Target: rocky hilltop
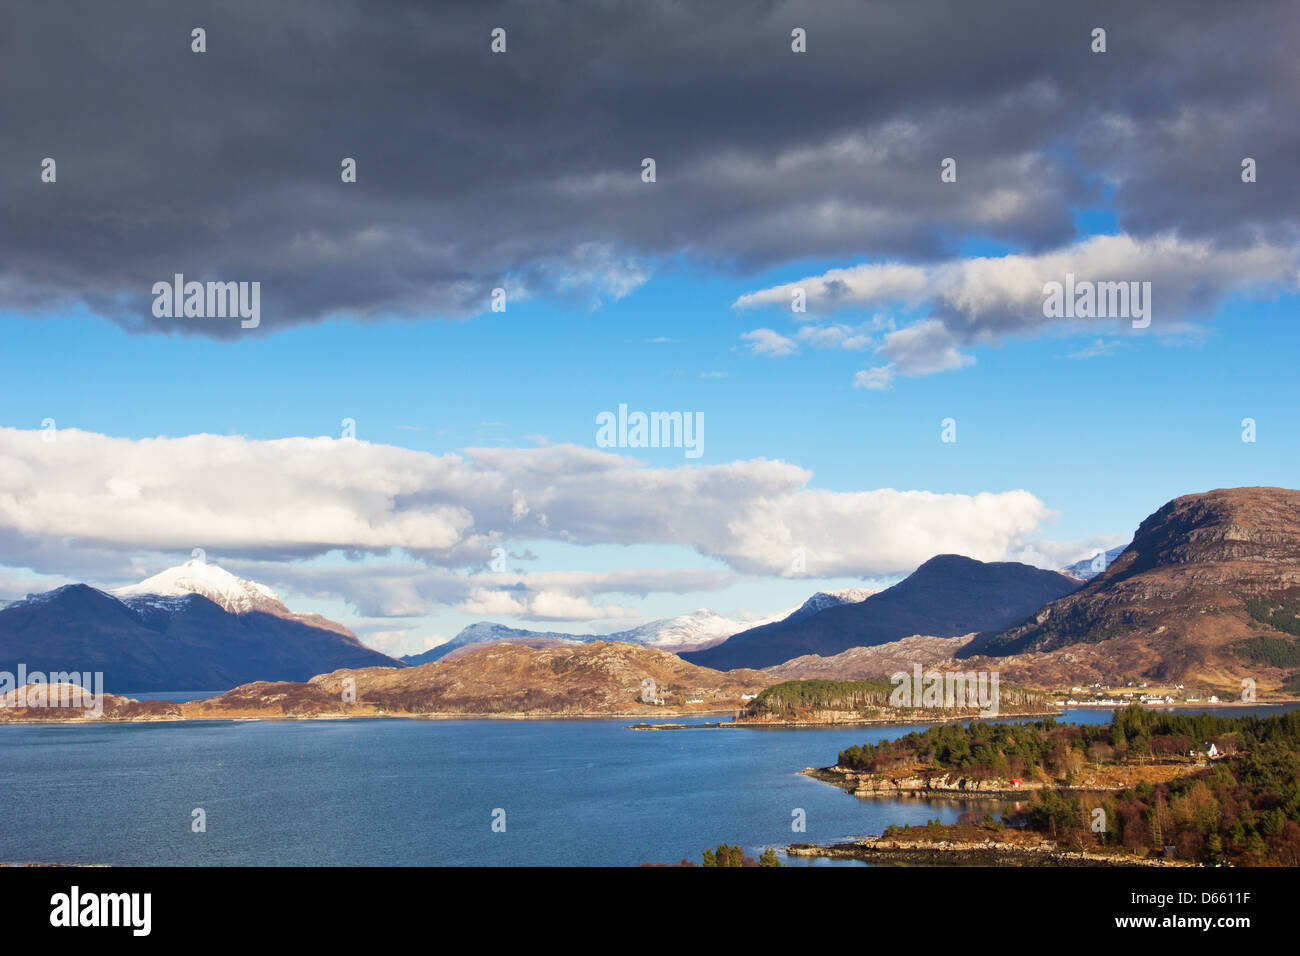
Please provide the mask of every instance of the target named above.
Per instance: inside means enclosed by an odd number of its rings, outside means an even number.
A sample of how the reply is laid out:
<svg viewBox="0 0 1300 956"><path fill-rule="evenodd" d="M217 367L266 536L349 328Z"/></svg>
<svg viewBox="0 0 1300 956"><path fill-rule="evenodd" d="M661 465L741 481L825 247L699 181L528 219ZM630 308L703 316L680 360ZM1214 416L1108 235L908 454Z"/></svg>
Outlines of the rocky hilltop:
<svg viewBox="0 0 1300 956"><path fill-rule="evenodd" d="M872 647L856 647L832 656L805 655L772 667L764 668L764 672L779 680L810 679L844 680L887 679L899 670L910 673L915 663L927 668L941 663L950 663L956 653L973 639L975 635L953 638L941 638L918 635Z"/></svg>
<svg viewBox="0 0 1300 956"><path fill-rule="evenodd" d="M668 652L617 642L593 642L580 645L536 649L516 644L493 644L467 654L409 668L378 667L330 672L303 683L253 683L219 696L181 706L188 717L354 715L377 713L420 715L515 715L524 716L651 715L730 710L740 707L742 695L755 694L774 680L756 671L739 670L725 673L691 665ZM643 680L654 680L654 696L662 703L642 703ZM355 688L355 704L343 702L349 679Z"/></svg>
<svg viewBox="0 0 1300 956"><path fill-rule="evenodd" d="M1171 500L1141 523L1131 544L1101 573L1078 590L1048 603L1028 621L998 633L982 635L957 652L959 657L1009 658L1016 666L1045 676L1053 673L1162 680L1195 679L1221 686L1239 686L1242 676L1254 677L1262 688L1279 685L1287 678L1287 662L1297 654L1294 610L1300 597L1300 491L1267 487L1221 489Z"/></svg>
<svg viewBox="0 0 1300 956"><path fill-rule="evenodd" d="M302 682L260 681L244 684L218 696L179 704L160 701L142 702L105 694L104 720L231 719L396 716L509 716L513 717L664 716L739 710L745 696L754 695L775 681L756 671L740 670L724 673L688 664L669 652L612 642L594 642L580 645L538 649L512 644L491 644L470 653L414 667L374 667L336 670ZM0 721L85 720L84 705L20 707L0 696ZM652 704L641 701L645 679L654 681Z"/></svg>

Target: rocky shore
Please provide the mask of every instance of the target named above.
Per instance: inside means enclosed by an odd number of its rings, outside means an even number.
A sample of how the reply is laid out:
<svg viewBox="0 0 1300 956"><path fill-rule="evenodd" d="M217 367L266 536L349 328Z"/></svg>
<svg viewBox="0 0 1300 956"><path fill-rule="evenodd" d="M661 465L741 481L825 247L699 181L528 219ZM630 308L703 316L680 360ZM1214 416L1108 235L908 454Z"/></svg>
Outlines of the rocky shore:
<svg viewBox="0 0 1300 956"><path fill-rule="evenodd" d="M807 768L799 773L842 788L859 797L880 796L952 794L971 794L989 796L1015 796L1042 789L1045 784L1036 780L1025 780L1018 786L1006 780L973 778L956 773L928 774L911 774L891 777L881 774L861 773L838 766L824 768Z"/></svg>
<svg viewBox="0 0 1300 956"><path fill-rule="evenodd" d="M823 845L795 844L787 847L786 852L792 856L858 860L877 865L974 866L1168 867L1193 865L1183 861L1133 856L1129 854L1071 850L1049 840L1031 842L986 840L980 842L930 841L906 841L882 837L874 837L852 842Z"/></svg>

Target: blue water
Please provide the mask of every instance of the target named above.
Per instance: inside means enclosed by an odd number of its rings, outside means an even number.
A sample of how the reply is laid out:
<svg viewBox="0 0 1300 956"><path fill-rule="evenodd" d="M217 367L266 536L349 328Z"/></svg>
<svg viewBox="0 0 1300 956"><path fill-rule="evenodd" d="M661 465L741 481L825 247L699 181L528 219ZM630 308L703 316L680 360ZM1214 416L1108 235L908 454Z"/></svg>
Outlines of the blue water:
<svg viewBox="0 0 1300 956"><path fill-rule="evenodd" d="M920 727L631 731L625 721L428 721L378 720L0 726L0 862L68 862L150 865L515 865L538 864L618 865L698 859L702 850L723 841L740 844L753 854L793 842L826 842L879 832L890 823L952 822L963 809L989 804L853 798L837 788L796 774L806 766L826 766L847 746L895 737ZM1076 722L1106 723L1109 710L1070 711ZM195 807L206 812L206 833L193 833L190 825ZM806 813L806 832L792 832L793 810ZM505 833L492 832L493 812L505 810Z"/></svg>

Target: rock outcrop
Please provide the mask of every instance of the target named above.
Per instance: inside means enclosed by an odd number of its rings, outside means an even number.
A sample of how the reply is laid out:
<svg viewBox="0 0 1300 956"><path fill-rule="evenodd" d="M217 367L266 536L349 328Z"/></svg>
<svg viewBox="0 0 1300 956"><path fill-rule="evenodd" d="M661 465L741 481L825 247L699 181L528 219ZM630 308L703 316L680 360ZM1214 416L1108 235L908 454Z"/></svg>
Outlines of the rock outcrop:
<svg viewBox="0 0 1300 956"><path fill-rule="evenodd" d="M1269 670L1243 659L1233 646L1248 638L1263 635L1290 638L1253 619L1246 605L1247 600L1284 601L1300 597L1300 492L1276 487L1223 489L1181 497L1167 503L1141 523L1132 542L1102 573L1075 592L1045 604L1029 621L996 634L983 635L959 650L958 657L1012 658L1013 665L1046 674L1052 664L1073 663L1076 676L1083 669L1110 679L1199 680L1219 686L1236 686L1247 675L1269 684Z"/></svg>

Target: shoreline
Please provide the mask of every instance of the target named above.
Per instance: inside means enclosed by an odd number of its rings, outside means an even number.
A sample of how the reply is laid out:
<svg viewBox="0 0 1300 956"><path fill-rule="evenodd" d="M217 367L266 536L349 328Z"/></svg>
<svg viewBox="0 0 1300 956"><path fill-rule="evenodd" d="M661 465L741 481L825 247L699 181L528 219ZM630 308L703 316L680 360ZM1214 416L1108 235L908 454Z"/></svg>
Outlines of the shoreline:
<svg viewBox="0 0 1300 956"><path fill-rule="evenodd" d="M1289 697L1245 702L1238 700L1190 703L1178 702L1171 704L1146 704L1139 701L1114 704L1089 703L1081 702L1062 706L1066 709L1108 709L1112 710L1130 706L1139 706L1146 709L1159 711L1170 710L1195 710L1234 707L1280 706L1288 704L1300 703L1300 698Z"/></svg>
<svg viewBox="0 0 1300 956"><path fill-rule="evenodd" d="M926 779L922 784L897 784L890 778L881 778L876 786L865 787L859 785L868 774L832 768L817 768L807 767L795 775L809 777L836 787L856 797L882 797L890 799L909 797L936 799L947 797L1000 799L1013 798L1045 789L1041 782L1033 781L1021 787L996 786L980 787L981 781L971 781L973 786L965 786L969 778L959 776L955 785L945 785L950 773ZM939 785L932 785L931 780L940 781ZM1091 793L1096 788L1087 788Z"/></svg>
<svg viewBox="0 0 1300 956"><path fill-rule="evenodd" d="M935 866L1153 867L1191 867L1196 865L1185 861L1066 849L1049 840L1026 844L989 840L976 843L959 843L945 840L930 842L901 841L882 837L871 837L861 840L828 844L791 844L784 851L790 856L811 858L854 859L873 864Z"/></svg>
<svg viewBox="0 0 1300 956"><path fill-rule="evenodd" d="M643 722L633 725L628 729L639 730L681 730L743 728L764 729L823 729L874 726L957 723L972 720L996 721L1006 718L1039 718L1065 716L1063 710L1008 713L985 717L977 712L958 716L930 717L919 715L903 717L878 717L849 720L820 721L810 720L734 720L702 724L654 724Z"/></svg>
<svg viewBox="0 0 1300 956"><path fill-rule="evenodd" d="M283 714L245 715L231 714L195 715L191 714L148 716L121 718L103 717L25 718L0 721L0 726L33 726L183 723L189 722L332 721L379 719L394 719L438 721L443 720L501 720L534 721L599 720L621 721L643 716L639 713L613 712L608 713L538 714L526 712L507 712L486 714L445 712L429 713L405 713L375 712L351 714ZM734 712L727 710L696 711L665 716L714 716Z"/></svg>
<svg viewBox="0 0 1300 956"><path fill-rule="evenodd" d="M511 712L489 713L440 712L422 713L367 712L363 713L259 714L220 713L211 715L169 714L119 718L111 717L67 717L0 719L0 725L75 725L153 723L283 721L329 721L367 719L557 721L570 720L625 720L643 718L628 729L656 731L742 728L761 729L828 729L877 726L933 725L980 720L1062 718L1071 709L1118 709L1112 706L1078 704L1071 707L1042 711L1002 713L995 717L982 717L978 712L956 716L930 717L919 714L902 717L882 717L827 721L805 720L721 720L699 724L648 722L647 717L675 718L721 716L735 713L736 707L648 714L628 711L558 713ZM1238 701L1184 705L1138 705L1154 710L1197 710L1230 707L1269 707L1300 703L1300 698L1284 698L1244 704Z"/></svg>

